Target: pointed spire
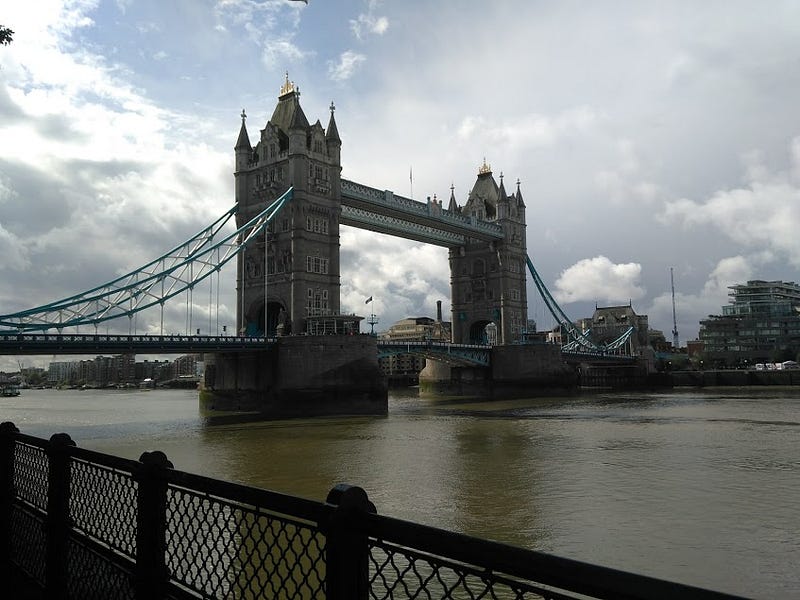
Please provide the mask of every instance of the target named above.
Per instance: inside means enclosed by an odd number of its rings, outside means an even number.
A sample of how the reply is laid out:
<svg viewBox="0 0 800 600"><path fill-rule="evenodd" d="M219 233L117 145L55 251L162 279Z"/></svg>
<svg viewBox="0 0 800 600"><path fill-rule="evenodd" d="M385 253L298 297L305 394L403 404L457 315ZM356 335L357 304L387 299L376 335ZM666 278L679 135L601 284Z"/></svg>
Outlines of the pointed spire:
<svg viewBox="0 0 800 600"><path fill-rule="evenodd" d="M498 192L499 195L498 200L500 202L508 202L509 199L505 190L503 181L504 177L503 173L501 171L500 176L500 184Z"/></svg>
<svg viewBox="0 0 800 600"><path fill-rule="evenodd" d="M245 121L247 116L245 111L246 110L242 109L241 118L242 118L242 122L238 138L234 149L237 150L243 149L252 150L252 148L246 128Z"/></svg>
<svg viewBox="0 0 800 600"><path fill-rule="evenodd" d="M525 203L524 203L520 188L520 182L519 177L516 182L517 186L516 197L518 204L520 208L525 208Z"/></svg>
<svg viewBox="0 0 800 600"><path fill-rule="evenodd" d="M336 108L332 100L330 107L330 112L331 114L327 130L326 131L326 142L331 143L336 143L341 144L341 139L340 139L334 116L335 108Z"/></svg>
<svg viewBox="0 0 800 600"><path fill-rule="evenodd" d="M460 209L455 198L454 193L454 184L451 183L451 194L448 207L448 211L453 212L451 213L456 213L460 212Z"/></svg>

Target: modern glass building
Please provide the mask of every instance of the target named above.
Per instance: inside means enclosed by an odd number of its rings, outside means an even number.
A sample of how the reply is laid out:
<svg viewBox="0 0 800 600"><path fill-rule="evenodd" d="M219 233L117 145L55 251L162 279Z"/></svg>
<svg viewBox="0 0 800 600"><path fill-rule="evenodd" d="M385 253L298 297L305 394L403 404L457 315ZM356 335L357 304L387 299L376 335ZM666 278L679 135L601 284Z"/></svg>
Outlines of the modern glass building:
<svg viewBox="0 0 800 600"><path fill-rule="evenodd" d="M722 307L722 315L711 315L700 323L699 338L703 341L705 358L712 364L720 366L745 366L778 360L778 353L783 352L794 359L800 348L800 286L792 282L754 280L729 287L730 304Z"/></svg>

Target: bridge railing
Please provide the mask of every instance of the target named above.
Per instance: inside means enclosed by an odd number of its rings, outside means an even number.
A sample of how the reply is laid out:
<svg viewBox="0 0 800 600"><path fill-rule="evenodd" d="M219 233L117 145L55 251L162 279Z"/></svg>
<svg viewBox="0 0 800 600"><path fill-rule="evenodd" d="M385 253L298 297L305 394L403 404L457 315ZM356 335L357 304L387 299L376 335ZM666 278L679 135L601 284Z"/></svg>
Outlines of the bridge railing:
<svg viewBox="0 0 800 600"><path fill-rule="evenodd" d="M162 452L145 452L138 462L79 448L66 434L57 434L46 440L19 433L13 423L0 424L0 572L15 574L49 598L316 598L357 600L407 598L670 598L722 599L734 597L504 545L380 515L361 488L343 485L333 488L324 503L177 471Z"/></svg>

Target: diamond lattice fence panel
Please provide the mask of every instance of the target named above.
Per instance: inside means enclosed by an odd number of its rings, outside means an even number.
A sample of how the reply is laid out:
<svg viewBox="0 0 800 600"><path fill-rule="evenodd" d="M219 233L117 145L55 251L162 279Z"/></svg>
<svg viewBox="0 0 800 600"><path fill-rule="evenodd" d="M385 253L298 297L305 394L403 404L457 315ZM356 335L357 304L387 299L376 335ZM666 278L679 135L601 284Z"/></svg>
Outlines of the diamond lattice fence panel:
<svg viewBox="0 0 800 600"><path fill-rule="evenodd" d="M73 527L86 533L131 558L135 558L136 549L137 485L131 474L74 458L71 463L71 479L70 516L73 522Z"/></svg>
<svg viewBox="0 0 800 600"><path fill-rule="evenodd" d="M530 582L516 579L461 563L372 539L369 543L370 597L374 600L406 599L410 598L468 600L478 599L519 600L557 600L585 597L567 595Z"/></svg>
<svg viewBox="0 0 800 600"><path fill-rule="evenodd" d="M264 509L236 503L181 488L171 487L168 491L167 532L167 565L174 579L184 586L212 598L243 598L307 599L324 597L325 575L324 557L325 538L314 525L271 512Z"/></svg>
<svg viewBox="0 0 800 600"><path fill-rule="evenodd" d="M46 510L47 506L48 474L49 461L45 450L39 447L17 442L14 449L14 484L18 497L32 504L42 510Z"/></svg>

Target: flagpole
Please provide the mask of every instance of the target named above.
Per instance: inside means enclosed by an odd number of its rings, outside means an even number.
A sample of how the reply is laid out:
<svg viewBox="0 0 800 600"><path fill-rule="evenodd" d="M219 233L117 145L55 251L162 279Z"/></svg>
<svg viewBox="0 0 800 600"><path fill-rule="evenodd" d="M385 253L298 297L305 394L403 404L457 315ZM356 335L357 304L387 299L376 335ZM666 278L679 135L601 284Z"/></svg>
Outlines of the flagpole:
<svg viewBox="0 0 800 600"><path fill-rule="evenodd" d="M366 305L372 303L371 312L370 317L367 322L371 326L370 335L374 335L374 326L378 321L375 314L374 307L374 296L370 295L365 302Z"/></svg>

